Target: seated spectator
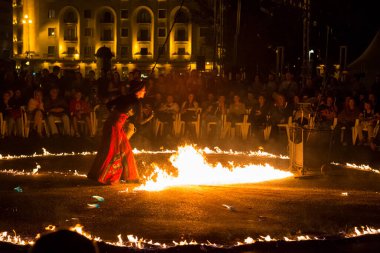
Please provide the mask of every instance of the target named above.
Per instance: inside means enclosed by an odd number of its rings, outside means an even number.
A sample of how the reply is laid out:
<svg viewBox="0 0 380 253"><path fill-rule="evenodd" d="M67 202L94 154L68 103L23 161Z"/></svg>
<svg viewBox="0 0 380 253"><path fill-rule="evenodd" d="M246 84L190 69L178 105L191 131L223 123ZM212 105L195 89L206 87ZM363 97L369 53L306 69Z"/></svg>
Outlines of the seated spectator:
<svg viewBox="0 0 380 253"><path fill-rule="evenodd" d="M247 110L252 110L253 107L257 106L257 100L255 98L253 93L252 92L248 92L247 95L246 99L245 104Z"/></svg>
<svg viewBox="0 0 380 253"><path fill-rule="evenodd" d="M199 107L197 101L195 101L195 97L193 93L191 93L188 95L188 99L184 102L183 103L181 107L181 119L185 121L186 122L188 122L196 120L197 116L197 112Z"/></svg>
<svg viewBox="0 0 380 253"><path fill-rule="evenodd" d="M371 146L372 147L374 140L374 127L376 123L377 118L370 102L365 100L364 104L364 108L363 112L359 114L360 123L359 124L357 128L358 133L359 145L364 143L363 129L367 129L368 135L367 141Z"/></svg>
<svg viewBox="0 0 380 253"><path fill-rule="evenodd" d="M277 94L275 96L275 103L270 113L271 115L271 121L274 125L287 123L290 116L292 116L292 110L289 106L288 103L283 95Z"/></svg>
<svg viewBox="0 0 380 253"><path fill-rule="evenodd" d="M334 102L334 98L332 96L328 96L325 101L321 104L318 110L319 116L319 120L322 125L327 126L331 125L334 119L337 115L338 110Z"/></svg>
<svg viewBox="0 0 380 253"><path fill-rule="evenodd" d="M49 93L49 97L45 102L45 109L48 114L47 118L49 127L52 134L54 136L58 135L58 130L55 122L58 120L61 120L63 124L63 135L69 135L70 133L70 123L69 118L67 114L68 108L68 106L66 102L63 98L58 96L59 92L58 88L52 88Z"/></svg>
<svg viewBox="0 0 380 253"><path fill-rule="evenodd" d="M159 120L163 122L167 122L168 124L167 134L171 133L172 131L173 126L173 122L177 113L179 112L179 106L175 101L174 103L174 98L172 95L168 95L165 103L162 103L158 110L157 117Z"/></svg>
<svg viewBox="0 0 380 253"><path fill-rule="evenodd" d="M349 98L347 104L342 111L338 116L338 123L340 127L344 129L343 137L343 144L345 145L347 144L345 140L350 138L349 134L351 134L351 129L355 124L356 119L358 119L360 111L359 110L356 106L355 101L353 98Z"/></svg>
<svg viewBox="0 0 380 253"><path fill-rule="evenodd" d="M349 98L348 100L348 104L342 111L338 116L338 122L344 126L348 127L346 128L352 128L350 127L354 126L356 119L358 119L359 115L360 112L355 103L355 101L353 98Z"/></svg>
<svg viewBox="0 0 380 253"><path fill-rule="evenodd" d="M203 110L207 110L208 107L213 105L215 103L214 94L212 93L208 93L207 95L207 99L203 101L201 105L202 109Z"/></svg>
<svg viewBox="0 0 380 253"><path fill-rule="evenodd" d="M264 95L260 95L258 98L258 104L252 108L252 109L249 116L249 121L251 122L252 126L264 126L267 122L268 119L267 119L270 109L270 105L268 104Z"/></svg>
<svg viewBox="0 0 380 253"><path fill-rule="evenodd" d="M233 102L234 103L230 104L228 113L227 117L230 122L231 120L231 127L234 128L236 123L239 122L243 121L243 117L246 112L245 104L240 101L240 96L236 95L233 98Z"/></svg>
<svg viewBox="0 0 380 253"><path fill-rule="evenodd" d="M42 137L42 123L44 115L44 111L43 94L42 90L36 90L33 97L29 99L26 111L28 118L32 120L33 122L32 131L36 132L38 136Z"/></svg>
<svg viewBox="0 0 380 253"><path fill-rule="evenodd" d="M19 111L17 111L11 103L11 92L7 91L5 91L2 96L2 100L0 102L0 112L1 112L3 116L3 120L6 121L7 127L7 133L9 136L13 135L15 128L15 122L21 120L21 115Z"/></svg>
<svg viewBox="0 0 380 253"><path fill-rule="evenodd" d="M202 116L202 128L204 133L208 132L207 131L207 126L209 122L216 122L216 136L220 136L221 124L221 116L226 114L227 111L226 100L225 96L219 96L218 101L215 103L211 104L203 111Z"/></svg>
<svg viewBox="0 0 380 253"><path fill-rule="evenodd" d="M273 92L277 91L278 87L278 85L276 81L275 74L273 73L269 73L268 75L268 79L266 84L265 85L265 92L267 96L272 96Z"/></svg>
<svg viewBox="0 0 380 253"><path fill-rule="evenodd" d="M88 103L82 98L82 93L80 90L76 90L75 95L73 99L71 99L69 106L70 116L72 117L72 121L75 134L76 137L80 137L80 135L78 127L78 121L83 120L84 120L87 126L88 132L89 132L91 137L92 137L92 127L90 119L90 107Z"/></svg>

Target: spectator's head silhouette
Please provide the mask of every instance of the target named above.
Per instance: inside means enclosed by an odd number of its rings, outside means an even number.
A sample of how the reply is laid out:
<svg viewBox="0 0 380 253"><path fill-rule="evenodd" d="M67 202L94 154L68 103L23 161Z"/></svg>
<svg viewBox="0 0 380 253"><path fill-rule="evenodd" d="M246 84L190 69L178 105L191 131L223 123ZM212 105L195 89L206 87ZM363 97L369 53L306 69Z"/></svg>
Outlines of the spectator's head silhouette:
<svg viewBox="0 0 380 253"><path fill-rule="evenodd" d="M75 232L67 230L60 230L55 232L54 232L43 235L40 239L38 239L31 249L29 253L72 253L76 252L81 253L97 253L98 251L97 246L92 241L81 235Z"/></svg>

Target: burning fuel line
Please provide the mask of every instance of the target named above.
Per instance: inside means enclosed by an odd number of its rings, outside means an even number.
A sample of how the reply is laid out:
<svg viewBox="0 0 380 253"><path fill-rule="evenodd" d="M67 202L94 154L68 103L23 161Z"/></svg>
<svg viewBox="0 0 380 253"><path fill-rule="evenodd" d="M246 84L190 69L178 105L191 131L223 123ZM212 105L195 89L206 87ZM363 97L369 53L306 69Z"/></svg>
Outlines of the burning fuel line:
<svg viewBox="0 0 380 253"><path fill-rule="evenodd" d="M222 154L220 155L242 156L257 157L279 159L289 159L289 157L285 155L277 155L260 150L256 151L243 151L223 150L217 147L211 148L206 147L198 149L205 153L209 155L215 155ZM48 151L44 148L42 148L42 153L35 153L31 155L12 155L8 154L6 155L0 154L0 160L13 160L17 159L38 158L51 157L74 156L93 156L97 154L97 151L70 152L52 153ZM135 148L133 151L134 155L147 154L153 155L160 154L172 154L177 152L177 150L163 149L157 151L151 150L139 150Z"/></svg>
<svg viewBox="0 0 380 253"><path fill-rule="evenodd" d="M369 226L365 226L355 227L347 231L340 232L338 236L323 236L321 237L309 235L298 235L279 238L273 237L269 235L265 236L259 236L254 239L253 237L248 237L242 241L238 241L230 245L224 245L208 241L200 243L194 240L189 241L185 240L177 242L173 240L170 244L155 242L130 234L124 240L121 234L117 235L117 241L112 242L110 241L103 241L100 237L92 235L91 233L85 231L83 225L78 224L69 228L70 231L73 231L85 237L90 240L97 242L103 242L109 245L139 249L166 249L178 246L199 245L215 248L227 248L236 247L244 245L252 245L256 243L275 242L289 242L312 241L322 241L326 240L330 237L344 239L355 238L370 235L380 235L380 229ZM26 245L33 246L37 240L42 236L38 234L33 238L24 238L18 234L13 229L13 232L0 232L0 242L10 243L16 245ZM44 229L48 232L53 232L59 230L55 225L49 225Z"/></svg>

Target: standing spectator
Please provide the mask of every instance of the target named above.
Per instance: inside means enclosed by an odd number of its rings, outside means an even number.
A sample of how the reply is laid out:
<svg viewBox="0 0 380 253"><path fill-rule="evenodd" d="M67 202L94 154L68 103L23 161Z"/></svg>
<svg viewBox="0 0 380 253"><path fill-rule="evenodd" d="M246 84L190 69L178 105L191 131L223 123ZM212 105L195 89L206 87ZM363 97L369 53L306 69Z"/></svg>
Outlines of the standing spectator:
<svg viewBox="0 0 380 253"><path fill-rule="evenodd" d="M84 120L87 126L88 132L89 132L91 137L92 137L93 130L92 132L92 126L90 120L90 107L88 103L82 98L82 93L80 90L76 90L74 98L70 101L69 110L73 121L72 121L75 134L76 137L80 137L80 135L78 127L78 121L83 120Z"/></svg>
<svg viewBox="0 0 380 253"><path fill-rule="evenodd" d="M14 113L13 115L14 109L10 102L11 102L11 94L9 91L5 91L2 96L2 99L0 103L0 112L2 113L4 121L6 121L7 127L8 135L12 135L14 128L15 122Z"/></svg>
<svg viewBox="0 0 380 253"><path fill-rule="evenodd" d="M58 120L61 120L63 124L63 135L69 135L70 133L70 125L69 118L67 114L68 108L68 106L64 98L58 96L59 92L58 88L52 88L49 93L50 97L46 100L45 105L46 112L48 113L48 117L47 118L49 127L53 136L57 136L58 134L58 130L55 122Z"/></svg>

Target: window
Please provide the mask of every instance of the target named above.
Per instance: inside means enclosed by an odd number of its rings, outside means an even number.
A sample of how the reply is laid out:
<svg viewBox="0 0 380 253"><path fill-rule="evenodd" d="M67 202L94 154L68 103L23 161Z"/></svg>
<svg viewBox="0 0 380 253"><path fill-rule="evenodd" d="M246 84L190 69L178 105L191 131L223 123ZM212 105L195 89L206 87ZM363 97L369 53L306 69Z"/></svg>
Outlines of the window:
<svg viewBox="0 0 380 253"><path fill-rule="evenodd" d="M77 23L78 21L76 14L75 15L74 11L70 10L68 12L67 10L64 16L64 23Z"/></svg>
<svg viewBox="0 0 380 253"><path fill-rule="evenodd" d="M64 31L64 40L67 41L76 41L77 39L76 33L76 29L73 27L67 27Z"/></svg>
<svg viewBox="0 0 380 253"><path fill-rule="evenodd" d="M186 54L185 49L186 48L178 48L178 55L185 55Z"/></svg>
<svg viewBox="0 0 380 253"><path fill-rule="evenodd" d="M56 36L55 29L56 28L48 28L48 36L51 37L55 37Z"/></svg>
<svg viewBox="0 0 380 253"><path fill-rule="evenodd" d="M148 55L148 48L144 48L146 47L140 49L140 55Z"/></svg>
<svg viewBox="0 0 380 253"><path fill-rule="evenodd" d="M54 46L48 46L48 56L54 56L56 53L56 47Z"/></svg>
<svg viewBox="0 0 380 253"><path fill-rule="evenodd" d="M176 32L175 41L185 41L189 40L187 38L187 34L185 29L177 29Z"/></svg>
<svg viewBox="0 0 380 253"><path fill-rule="evenodd" d="M128 32L129 32L128 28L122 28L121 31L121 37L128 37Z"/></svg>
<svg viewBox="0 0 380 253"><path fill-rule="evenodd" d="M177 23L188 23L189 21L188 15L182 10L178 10L175 17Z"/></svg>
<svg viewBox="0 0 380 253"><path fill-rule="evenodd" d="M104 29L102 33L101 40L102 41L111 41L113 40L112 35L112 30L110 29Z"/></svg>
<svg viewBox="0 0 380 253"><path fill-rule="evenodd" d="M158 17L159 19L163 19L166 18L166 10L164 9L159 9L158 12Z"/></svg>
<svg viewBox="0 0 380 253"><path fill-rule="evenodd" d="M127 58L128 56L128 47L124 46L122 46L120 52L121 59L122 58Z"/></svg>
<svg viewBox="0 0 380 253"><path fill-rule="evenodd" d="M140 10L137 16L137 23L151 23L151 16L149 12L145 9L141 9L143 10Z"/></svg>
<svg viewBox="0 0 380 253"><path fill-rule="evenodd" d="M200 27L200 31L199 36L202 37L206 37L208 33L208 28L206 27Z"/></svg>
<svg viewBox="0 0 380 253"><path fill-rule="evenodd" d="M53 9L49 9L48 12L48 18L50 19L54 19L55 17L55 10Z"/></svg>
<svg viewBox="0 0 380 253"><path fill-rule="evenodd" d="M92 28L84 28L84 36L88 37L92 37L93 32L91 31L93 31Z"/></svg>
<svg viewBox="0 0 380 253"><path fill-rule="evenodd" d="M136 40L141 41L150 41L149 30L147 29L140 29L138 39Z"/></svg>
<svg viewBox="0 0 380 253"><path fill-rule="evenodd" d="M121 19L128 19L129 15L128 9L122 9L120 12Z"/></svg>
<svg viewBox="0 0 380 253"><path fill-rule="evenodd" d="M84 12L84 18L86 19L90 19L92 15L91 14L91 10L89 9L85 9Z"/></svg>
<svg viewBox="0 0 380 253"><path fill-rule="evenodd" d="M87 58L92 56L94 55L94 51L92 46L85 46L84 49L84 57L88 57Z"/></svg>
<svg viewBox="0 0 380 253"><path fill-rule="evenodd" d="M166 28L158 28L158 37L166 37Z"/></svg>
<svg viewBox="0 0 380 253"><path fill-rule="evenodd" d="M101 17L101 23L113 23L114 21L112 13L108 11L105 11Z"/></svg>
<svg viewBox="0 0 380 253"><path fill-rule="evenodd" d="M67 50L67 54L70 55L74 55L75 53L75 47L68 47Z"/></svg>

